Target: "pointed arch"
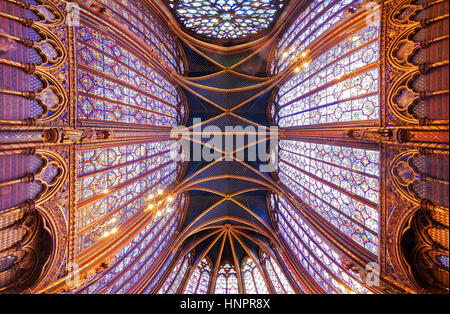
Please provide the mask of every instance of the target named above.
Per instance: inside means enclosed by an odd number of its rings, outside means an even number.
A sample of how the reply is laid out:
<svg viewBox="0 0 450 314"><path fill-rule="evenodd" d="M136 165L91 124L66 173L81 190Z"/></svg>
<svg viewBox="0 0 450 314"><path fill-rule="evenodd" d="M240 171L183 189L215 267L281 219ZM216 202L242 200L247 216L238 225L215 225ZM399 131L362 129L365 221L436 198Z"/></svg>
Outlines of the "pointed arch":
<svg viewBox="0 0 450 314"><path fill-rule="evenodd" d="M345 255L336 247L326 240L322 234L305 218L301 212L286 199L277 195L271 194L271 205L275 213L275 220L281 236L298 261L302 268L307 271L317 284L327 293L372 293L372 290L366 284L363 277L354 269L348 266L349 262Z"/></svg>
<svg viewBox="0 0 450 314"><path fill-rule="evenodd" d="M227 263L228 264L221 265L218 270L218 274L214 289L214 294L238 294L239 292L237 271L235 266Z"/></svg>
<svg viewBox="0 0 450 314"><path fill-rule="evenodd" d="M158 294L173 294L177 293L180 286L183 281L192 262L192 255L190 251L189 253L179 259L162 286L158 291Z"/></svg>
<svg viewBox="0 0 450 314"><path fill-rule="evenodd" d="M243 259L241 267L242 276L244 284L245 294L268 294L269 292L268 288L263 277L263 275L256 266L254 262L251 258L247 256Z"/></svg>
<svg viewBox="0 0 450 314"><path fill-rule="evenodd" d="M267 254L266 252L262 252L262 262L267 272L271 282L278 295L279 294L294 294L295 292L278 263L272 256Z"/></svg>
<svg viewBox="0 0 450 314"><path fill-rule="evenodd" d="M192 274L189 279L186 287L183 292L185 294L207 294L211 282L212 274L212 263L208 257L204 257L200 262Z"/></svg>

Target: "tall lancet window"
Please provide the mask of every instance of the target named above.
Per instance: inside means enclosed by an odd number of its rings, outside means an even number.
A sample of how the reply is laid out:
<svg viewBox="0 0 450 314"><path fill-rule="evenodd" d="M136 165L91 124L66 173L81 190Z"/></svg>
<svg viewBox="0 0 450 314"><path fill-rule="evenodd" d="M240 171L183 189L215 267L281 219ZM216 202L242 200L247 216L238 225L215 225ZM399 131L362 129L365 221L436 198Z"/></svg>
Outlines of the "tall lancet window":
<svg viewBox="0 0 450 314"><path fill-rule="evenodd" d="M77 188L76 255L85 254L94 249L96 244L120 231L138 214L152 205L153 200L163 197L180 173L182 165L171 157L170 150L174 141L170 140L170 130L184 120L185 110L181 93L170 79L166 69L171 69L181 73L183 68L178 62L181 58L177 44L170 34L161 30L162 25L140 1L129 3L125 7L121 1L98 1L105 5L108 14L117 20L124 21L123 26L132 31L143 42L137 43L107 30L106 22L81 16L80 21L81 26L75 28L77 72L77 121L83 127L92 129L91 139L97 136L94 131L98 128L113 129L112 134L105 133L102 139L105 143L95 143L77 148ZM137 6L142 9L131 12L129 7ZM108 137L114 137L114 141L108 144ZM149 57L150 50L157 59Z"/></svg>
<svg viewBox="0 0 450 314"><path fill-rule="evenodd" d="M340 1L328 0L324 1L320 0L313 0L310 4L297 18L287 31L284 34L277 46L276 53L276 58L280 61L272 63L271 68L272 72L280 72L286 69L295 58L297 54L307 49L310 44L343 18L348 10L362 2L361 0L348 0Z"/></svg>
<svg viewBox="0 0 450 314"><path fill-rule="evenodd" d="M175 294L178 290L181 283L188 269L190 262L192 254L190 252L182 258L180 258L165 281L163 285L160 289L158 293L161 294Z"/></svg>
<svg viewBox="0 0 450 314"><path fill-rule="evenodd" d="M278 175L282 184L300 199L305 206L319 215L324 222L366 250L375 259L378 254L379 214L379 178L380 156L378 147L351 142L344 136L335 142L331 139L323 140L326 132L343 133L337 129L349 124L353 127L372 125L379 126L379 39L380 27L376 9L369 17L357 19L358 14L365 14L358 10L353 17L348 13L355 10L360 1L344 1L313 1L305 12L301 14L277 45L272 71L284 74L285 78L275 96L271 112L272 119L286 134L279 144L279 162ZM336 32L340 19L346 22L346 32ZM335 33L326 33L332 24ZM356 21L348 26L354 16Z"/></svg>
<svg viewBox="0 0 450 314"><path fill-rule="evenodd" d="M98 275L90 280L88 285L82 288L79 292L89 294L96 293L119 294L129 293L134 284L146 277L149 271L173 238L180 221L181 209L184 205L185 201L185 197L182 193L172 202L166 205L164 209L164 215L158 215L134 238L122 249L116 254L114 263L109 267L107 271Z"/></svg>
<svg viewBox="0 0 450 314"><path fill-rule="evenodd" d="M291 286L284 273L276 261L269 255L264 252L262 255L262 259L270 279L278 295L279 294L294 294L295 292Z"/></svg>
<svg viewBox="0 0 450 314"><path fill-rule="evenodd" d="M134 34L140 41L139 45L146 44L153 55L162 66L181 74L184 70L183 61L178 45L171 34L166 28L164 23L150 10L143 0L126 1L122 0L96 0L99 4L105 8L105 14L116 20L118 24Z"/></svg>
<svg viewBox="0 0 450 314"><path fill-rule="evenodd" d="M85 22L83 26L76 29L77 44L76 49L77 56L78 120L84 124L93 124L103 122L113 123L124 126L171 127L180 123L184 114L184 106L180 95L176 87L165 78L162 70L152 64L152 59L145 58L143 54L137 53L112 35L104 33L97 27Z"/></svg>
<svg viewBox="0 0 450 314"><path fill-rule="evenodd" d="M241 269L242 271L242 277L244 282L245 294L269 294L268 289L263 277L260 271L254 262L250 257L247 257L243 260Z"/></svg>
<svg viewBox="0 0 450 314"><path fill-rule="evenodd" d="M207 294L210 285L212 268L210 260L204 257L192 274L184 291L184 294Z"/></svg>
<svg viewBox="0 0 450 314"><path fill-rule="evenodd" d="M236 270L234 266L235 265L225 264L219 267L214 293L217 294L238 294L239 292L237 274Z"/></svg>
<svg viewBox="0 0 450 314"><path fill-rule="evenodd" d="M279 89L276 99L276 118L279 126L284 128L302 126L320 125L341 122L373 120L379 118L379 99L378 95L379 85L379 72L378 68L379 54L379 23L375 23L348 35L335 45L312 60L307 59L303 64L293 69L297 73Z"/></svg>
<svg viewBox="0 0 450 314"><path fill-rule="evenodd" d="M379 198L379 152L361 149L290 140L282 140L279 145L280 152L279 177L284 184L313 210L352 240L373 254L378 254L378 242L379 220L378 208Z"/></svg>
<svg viewBox="0 0 450 314"><path fill-rule="evenodd" d="M176 163L170 156L170 141L134 144L125 144L104 148L81 150L77 153L78 161L78 180L77 184L78 208L76 227L77 253L81 253L96 243L117 232L131 218L138 213L146 209L169 186L174 183L180 171L180 164Z"/></svg>
<svg viewBox="0 0 450 314"><path fill-rule="evenodd" d="M276 195L270 195L271 206L275 213L278 228L282 237L285 241L302 266L326 293L372 293L364 285L365 283L359 274L347 270L343 264L346 256L330 243L326 241L320 232L304 217L302 213L295 208L285 199Z"/></svg>

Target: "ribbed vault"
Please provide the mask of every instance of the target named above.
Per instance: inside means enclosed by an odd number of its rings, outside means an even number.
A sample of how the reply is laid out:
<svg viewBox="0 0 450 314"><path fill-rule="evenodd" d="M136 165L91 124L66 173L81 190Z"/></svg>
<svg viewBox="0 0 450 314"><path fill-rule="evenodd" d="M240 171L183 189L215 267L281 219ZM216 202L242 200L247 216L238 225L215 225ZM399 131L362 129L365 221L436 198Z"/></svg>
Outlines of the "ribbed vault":
<svg viewBox="0 0 450 314"><path fill-rule="evenodd" d="M243 133L249 126L256 130L243 135L243 143L238 143L234 137L232 153L223 146L210 148L217 153L215 160L195 159L198 149L208 149L208 138L193 138L188 166L185 176L178 188L179 192L188 191L189 203L183 227L175 247L181 246L184 253L194 250L196 263L206 256L217 266L226 263L238 266L245 256L258 256L260 246L270 247L269 243L274 241L273 230L266 202L267 191L275 190L275 185L268 173L260 172L260 166L268 164L266 160L249 160L249 150L261 145L268 149L268 136L258 137L256 133L258 129L268 131L267 108L268 98L276 80L266 75L268 45L266 44L249 51L230 53L211 52L185 44L189 77L175 77L185 89L190 110L187 126L193 136L206 129L215 128L218 136L236 136L239 133L227 131L229 127L242 127Z"/></svg>
<svg viewBox="0 0 450 314"><path fill-rule="evenodd" d="M411 1L315 0L8 0L0 2L0 293L146 294L159 293L305 293L309 294L360 293L448 293L449 122L448 117L448 0ZM235 286L228 291L229 277Z"/></svg>

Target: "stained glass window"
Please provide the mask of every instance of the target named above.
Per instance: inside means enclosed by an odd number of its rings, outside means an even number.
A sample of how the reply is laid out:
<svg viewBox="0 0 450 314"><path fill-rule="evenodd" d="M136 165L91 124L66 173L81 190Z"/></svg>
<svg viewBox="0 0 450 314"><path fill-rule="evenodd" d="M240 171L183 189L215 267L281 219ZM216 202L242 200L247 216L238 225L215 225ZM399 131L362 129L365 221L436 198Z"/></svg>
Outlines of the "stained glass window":
<svg viewBox="0 0 450 314"><path fill-rule="evenodd" d="M115 255L115 262L105 273L101 273L97 278L93 279L89 285L83 288L81 292L89 294L96 293L119 294L127 293L132 286L140 280L145 278L146 274L153 266L156 260L167 246L173 237L178 226L180 217L180 211L176 210L185 203L185 196L181 194L169 205L170 209L167 215L157 217L152 220L150 224L122 249Z"/></svg>
<svg viewBox="0 0 450 314"><path fill-rule="evenodd" d="M197 34L212 38L223 39L234 39L246 37L250 35L254 35L267 28L271 25L279 11L284 6L285 0L166 0L175 11L178 18L183 25Z"/></svg>
<svg viewBox="0 0 450 314"><path fill-rule="evenodd" d="M275 97L271 112L274 122L282 128L300 128L318 125L329 127L335 123L379 120L379 45L380 23L376 19L378 12L364 24L350 27L347 33L335 36L323 45L325 49L318 54L312 44L348 14L362 4L361 0L329 1L312 1L306 10L302 12L278 42L270 68L274 75L286 70L291 71ZM380 155L378 151L344 146L340 143L310 143L299 140L281 140L279 144L279 163L278 174L280 181L310 209L314 211L346 237L374 255L378 255L379 212L379 177ZM278 222L284 238L313 278L317 280L325 291L331 293L354 292L367 293L366 289L346 273L337 272L338 257L333 255L335 251L327 251L329 247L313 229L282 199L279 203ZM328 259L321 261L328 253Z"/></svg>
<svg viewBox="0 0 450 314"><path fill-rule="evenodd" d="M278 115L277 119L280 127L291 127L354 121L379 119L379 72L378 68L379 52L379 23L375 23L349 35L339 43L316 58L312 60L309 66L298 68L298 72L280 88L276 99Z"/></svg>
<svg viewBox="0 0 450 314"><path fill-rule="evenodd" d="M141 126L152 127L172 127L181 123L184 113L184 106L177 88L164 77L161 70L156 66L157 62L148 60L120 40L83 20L83 26L76 27L76 42L78 101L78 121L85 123L109 122L131 127ZM84 251L107 235L118 230L123 223L143 209L158 190L164 190L174 182L179 172L179 167L170 156L171 141L156 142L133 144L77 152L78 166L77 199L80 210L76 227L77 253ZM152 14L138 1L99 1L107 7L109 14L120 20L127 20L126 25L152 47L159 56L175 66L179 57L176 44L157 24ZM137 12L127 11L137 6L143 10ZM135 21L131 26L130 21Z"/></svg>
<svg viewBox="0 0 450 314"><path fill-rule="evenodd" d="M437 258L439 262L440 262L442 266L448 269L449 267L449 256L443 255L439 255Z"/></svg>
<svg viewBox="0 0 450 314"><path fill-rule="evenodd" d="M86 25L76 28L77 41L76 46L77 57L78 117L80 122L87 121L94 122L105 121L119 123L126 125L138 125L171 127L181 123L184 113L184 107L180 95L175 86L163 77L160 70L155 67L141 55L128 48L110 36L103 33L96 28Z"/></svg>
<svg viewBox="0 0 450 314"><path fill-rule="evenodd" d="M142 294L151 294L153 289L162 277L165 272L168 268L173 259L175 254L173 253L171 253L167 258L164 263L163 265L156 275L153 277L152 278L150 282L147 286L143 291Z"/></svg>
<svg viewBox="0 0 450 314"><path fill-rule="evenodd" d="M76 188L77 193L78 211L76 225L76 248L78 254L113 232L118 230L126 221L145 208L158 192L162 191L175 182L180 170L179 165L170 157L170 146L173 141L162 141L100 148L91 150L81 150L77 152L78 168L78 176Z"/></svg>
<svg viewBox="0 0 450 314"><path fill-rule="evenodd" d="M289 283L286 277L277 262L269 255L264 252L262 256L263 261L268 274L271 281L278 295L279 294L294 294L295 292Z"/></svg>
<svg viewBox="0 0 450 314"><path fill-rule="evenodd" d="M218 274L216 281L216 284L214 294L238 294L239 292L236 270L234 266L235 265L225 264L219 267Z"/></svg>
<svg viewBox="0 0 450 314"><path fill-rule="evenodd" d="M204 258L199 264L189 279L189 281L184 291L184 294L207 294L210 285L212 266L211 268L211 263L208 259Z"/></svg>
<svg viewBox="0 0 450 314"><path fill-rule="evenodd" d="M106 15L109 15L121 25L129 30L147 45L151 51L153 56L157 57L162 65L179 73L183 73L183 63L180 51L174 38L168 30L164 23L157 18L153 12L151 12L143 0L96 0L99 4L107 9Z"/></svg>
<svg viewBox="0 0 450 314"><path fill-rule="evenodd" d="M175 294L177 291L188 269L191 257L191 253L188 254L179 260L167 278L165 282L158 292L160 294Z"/></svg>
<svg viewBox="0 0 450 314"><path fill-rule="evenodd" d="M262 275L252 259L246 256L242 263L242 276L244 284L245 294L269 294L266 284Z"/></svg>
<svg viewBox="0 0 450 314"><path fill-rule="evenodd" d="M378 151L338 146L287 140L282 140L279 144L279 152L280 158L278 174L283 184L287 187L311 208L344 234L364 248L374 254L378 255L378 242L379 220L378 206L379 200L379 173L380 155Z"/></svg>
<svg viewBox="0 0 450 314"><path fill-rule="evenodd" d="M362 0L346 0L342 1L328 0L313 0L310 4L297 18L295 21L285 33L277 45L276 58L272 64L272 72L282 71L287 68L292 61L301 53L306 50L311 43L321 35L342 19L348 9L360 4Z"/></svg>
<svg viewBox="0 0 450 314"><path fill-rule="evenodd" d="M282 237L286 242L303 267L311 276L323 289L327 293L371 293L368 289L363 286L361 278L356 274L345 269L342 265L342 260L343 254L323 237L287 200L276 195L271 195L271 205L276 213L276 221Z"/></svg>

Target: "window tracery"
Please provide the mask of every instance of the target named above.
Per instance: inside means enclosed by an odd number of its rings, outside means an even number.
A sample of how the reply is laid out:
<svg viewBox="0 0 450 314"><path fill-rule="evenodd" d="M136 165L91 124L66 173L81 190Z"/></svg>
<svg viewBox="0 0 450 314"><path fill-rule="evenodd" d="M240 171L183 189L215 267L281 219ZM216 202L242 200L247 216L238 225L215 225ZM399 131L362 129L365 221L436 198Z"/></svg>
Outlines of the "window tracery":
<svg viewBox="0 0 450 314"><path fill-rule="evenodd" d="M293 129L297 130L315 127L330 130L340 123L351 123L355 126L371 120L375 125L380 117L378 62L380 58L379 44L380 28L379 20L353 27L343 36L323 44L324 48L319 54L315 51L310 51L311 45L318 38L332 25L337 23L346 13L359 5L360 1L313 1L306 10L302 12L277 45L272 71L277 73L286 70L293 71L277 92L271 112L274 121L278 126L287 130ZM379 213L379 179L380 153L375 150L360 148L341 143L298 140L281 140L279 144L279 161L278 175L282 183L310 208L346 236L374 255L378 255Z"/></svg>
<svg viewBox="0 0 450 314"><path fill-rule="evenodd" d="M348 237L373 254L378 255L379 215L378 211L379 195L379 162L380 155L378 151L359 149L334 145L311 143L300 141L282 140L279 144L280 161L278 174L282 182L296 195L312 209Z"/></svg>
<svg viewBox="0 0 450 314"><path fill-rule="evenodd" d="M77 195L78 201L78 219L76 223L77 247L77 252L80 253L116 231L127 221L140 211L145 210L151 200L175 182L180 170L179 165L170 157L170 147L172 141L140 143L81 151L77 153L78 165Z"/></svg>
<svg viewBox="0 0 450 314"><path fill-rule="evenodd" d="M322 34L343 18L348 10L356 6L362 2L361 0L351 0L339 1L331 0L321 1L315 0L302 12L298 16L295 21L283 35L277 46L275 59L271 65L271 70L273 74L278 73L286 69L289 65L299 54L303 53L312 42Z"/></svg>
<svg viewBox="0 0 450 314"><path fill-rule="evenodd" d="M112 1L108 0L96 0L99 4L105 8L106 14L116 20L148 45L154 55L159 59L161 64L181 74L184 72L184 67L182 55L175 39L167 30L163 23L149 9L143 1L139 0L116 0Z"/></svg>
<svg viewBox="0 0 450 314"><path fill-rule="evenodd" d="M271 206L275 209L277 224L281 235L300 263L303 267L310 275L322 288L325 292L330 294L339 293L372 293L363 284L362 278L358 274L347 270L342 263L344 262L342 253L328 242L323 237L303 216L300 212L293 207L286 199L272 194L270 197Z"/></svg>
<svg viewBox="0 0 450 314"><path fill-rule="evenodd" d="M97 28L86 24L76 29L77 42L76 46L78 69L77 73L78 91L78 118L82 121L102 121L115 122L133 126L140 125L159 127L172 127L181 123L184 113L184 107L180 93L174 85L164 78L161 71L138 54L111 36L103 33Z"/></svg>
<svg viewBox="0 0 450 314"><path fill-rule="evenodd" d="M216 284L214 294L239 294L238 288L238 284L237 273L234 265L224 264L219 267L218 274L216 281Z"/></svg>
<svg viewBox="0 0 450 314"><path fill-rule="evenodd" d="M218 39L234 39L246 37L250 35L254 35L267 28L271 25L278 11L282 9L284 5L285 0L268 1L270 0L166 0L175 11L178 18L183 25L197 34Z"/></svg>
<svg viewBox="0 0 450 314"><path fill-rule="evenodd" d="M277 262L269 255L263 252L262 259L270 279L278 295L279 294L295 294L295 292L291 286L284 273Z"/></svg>
<svg viewBox="0 0 450 314"><path fill-rule="evenodd" d="M210 285L212 268L211 263L208 259L204 258L199 264L191 276L184 291L184 294L207 294Z"/></svg>
<svg viewBox="0 0 450 314"><path fill-rule="evenodd" d="M253 261L250 257L247 257L243 260L241 269L244 286L246 294L269 294L268 289L264 280L263 276Z"/></svg>
<svg viewBox="0 0 450 314"><path fill-rule="evenodd" d="M185 198L184 193L177 197L173 203L168 205L170 209L166 215L157 217L150 222L139 234L114 256L114 263L108 268L106 272L102 273L96 278L90 281L89 285L83 288L80 292L89 294L96 293L119 294L127 293L131 289L134 284L143 278L148 270L152 267L157 259L169 243L178 227L180 215L180 206L184 206Z"/></svg>
<svg viewBox="0 0 450 314"><path fill-rule="evenodd" d="M172 294L176 293L187 271L190 264L191 256L193 254L189 253L178 261L165 281L165 282L158 292L160 294Z"/></svg>
<svg viewBox="0 0 450 314"><path fill-rule="evenodd" d="M280 127L293 127L331 124L329 123L374 120L379 119L379 75L378 64L380 52L378 39L379 35L379 23L375 23L349 35L336 45L312 60L294 69L296 74L281 87L276 98L276 120Z"/></svg>

